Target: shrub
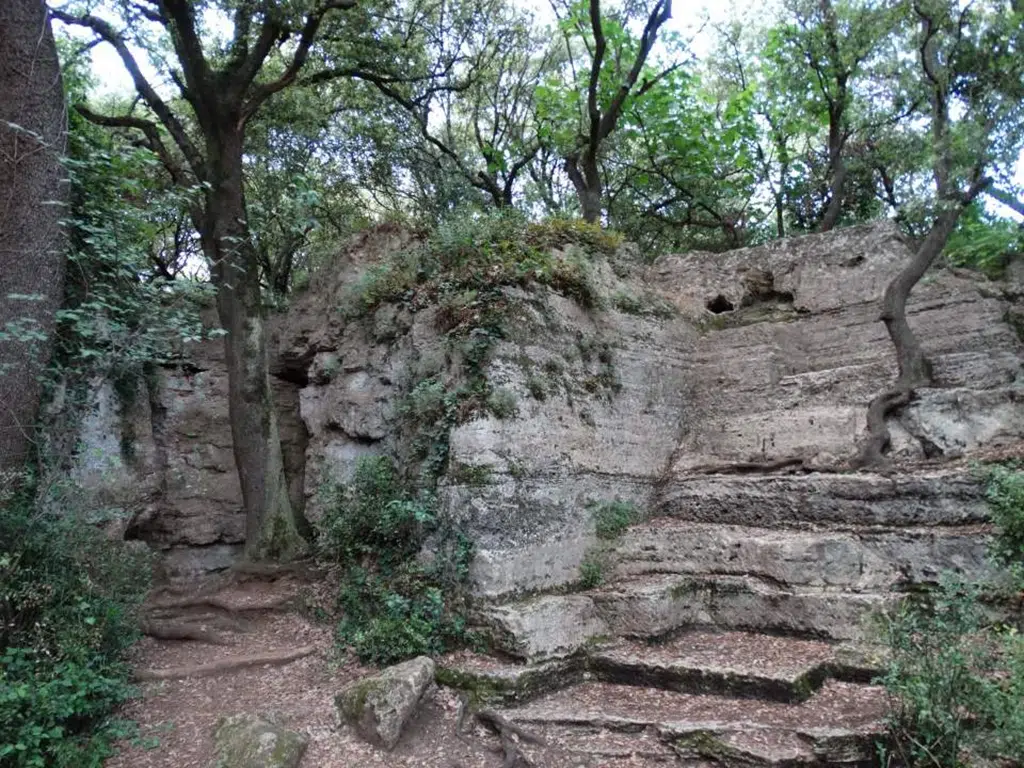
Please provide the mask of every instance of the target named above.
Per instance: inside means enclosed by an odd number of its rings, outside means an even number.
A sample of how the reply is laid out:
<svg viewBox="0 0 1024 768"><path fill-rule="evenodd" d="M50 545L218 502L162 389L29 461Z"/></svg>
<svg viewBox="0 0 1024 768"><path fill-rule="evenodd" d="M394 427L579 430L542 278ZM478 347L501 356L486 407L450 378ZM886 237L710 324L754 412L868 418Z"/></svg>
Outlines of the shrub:
<svg viewBox="0 0 1024 768"><path fill-rule="evenodd" d="M487 410L497 418L501 420L510 419L517 415L518 411L517 399L515 393L510 390L503 388L499 388L492 391L486 401Z"/></svg>
<svg viewBox="0 0 1024 768"><path fill-rule="evenodd" d="M988 616L989 608L1006 596L1001 575L992 583L966 584L947 573L937 588L909 598L883 618L883 635L891 657L882 680L891 699L890 744L883 752L887 764L948 768L975 765L984 760L1003 760L1024 755L1024 709L1020 705L1024 692L1024 641L1015 628L1001 625ZM1024 560L1024 473L1015 467L997 467L989 470L986 495L997 531L990 548L994 561L1008 569L1017 590Z"/></svg>
<svg viewBox="0 0 1024 768"><path fill-rule="evenodd" d="M402 483L392 461L386 457L368 457L361 460L350 484L330 490L328 508L322 524L321 554L342 566L343 575L336 603L342 614L337 629L338 642L350 648L365 663L388 664L421 654L438 654L469 639L465 627L463 589L473 551L470 541L460 533L438 524L433 496L427 493L412 494ZM418 556L428 536L433 537L433 561L424 563Z"/></svg>
<svg viewBox="0 0 1024 768"><path fill-rule="evenodd" d="M991 517L997 528L997 532L992 544L992 554L1000 564L1009 567L1018 567L1024 564L1024 471L1014 466L994 466L987 472L986 497Z"/></svg>
<svg viewBox="0 0 1024 768"><path fill-rule="evenodd" d="M111 740L118 734L108 718L114 709L132 694L123 655L137 636L134 614L148 585L148 558L106 540L99 531L77 520L73 514L60 518L38 512L28 490L20 495L0 499L0 765L16 767L43 766L99 766L111 752Z"/></svg>
<svg viewBox="0 0 1024 768"><path fill-rule="evenodd" d="M950 237L945 249L946 258L952 265L976 269L991 277L1000 277L1011 258L1024 252L1024 232L1016 222L986 214L980 206L974 205L969 208L961 218L956 231Z"/></svg>
<svg viewBox="0 0 1024 768"><path fill-rule="evenodd" d="M604 572L605 568L601 554L591 552L586 555L580 564L580 571L579 586L585 589L590 589L599 586L604 580Z"/></svg>
<svg viewBox="0 0 1024 768"><path fill-rule="evenodd" d="M639 514L635 504L616 500L600 502L593 506L592 513L595 524L596 535L601 539L614 539L623 533L629 525L639 520Z"/></svg>
<svg viewBox="0 0 1024 768"><path fill-rule="evenodd" d="M587 253L610 252L617 247L617 237L585 223L555 221L530 225L523 215L514 211L498 211L478 216L463 215L440 224L432 235L417 247L393 257L387 263L368 270L350 295L346 312L351 316L365 315L386 301L404 301L415 307L437 304L443 308L445 330L467 323L478 327L481 314L494 314L495 302L502 302L501 288L507 286L546 285L590 308L601 303L597 291L592 283L588 261L576 250L557 256L550 250L567 245L580 245Z"/></svg>

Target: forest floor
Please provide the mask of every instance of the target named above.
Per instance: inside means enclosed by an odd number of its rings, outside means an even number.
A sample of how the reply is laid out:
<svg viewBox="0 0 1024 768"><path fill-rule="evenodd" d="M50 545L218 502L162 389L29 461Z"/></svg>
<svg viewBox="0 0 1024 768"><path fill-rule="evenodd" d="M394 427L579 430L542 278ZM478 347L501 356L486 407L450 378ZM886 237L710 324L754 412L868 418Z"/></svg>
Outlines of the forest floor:
<svg viewBox="0 0 1024 768"><path fill-rule="evenodd" d="M256 714L309 737L309 744L299 768L497 768L504 763L497 738L477 725L461 735L455 734L461 704L456 692L440 687L428 693L395 749L388 753L363 742L353 729L337 724L333 698L347 683L375 671L335 648L332 623L312 619L313 606L326 604L327 585L289 576L283 578L227 579L218 585L192 584L184 595L153 595L149 606L176 606L174 619L163 626L188 627L204 639L158 639L148 635L135 646L131 661L140 679L139 686L139 696L124 706L121 716L138 724L138 735L119 744L119 753L106 762L106 768L209 768L215 764L213 735L220 717L243 713ZM567 766L565 755L540 760L535 765ZM643 764L628 760L613 762L617 768Z"/></svg>

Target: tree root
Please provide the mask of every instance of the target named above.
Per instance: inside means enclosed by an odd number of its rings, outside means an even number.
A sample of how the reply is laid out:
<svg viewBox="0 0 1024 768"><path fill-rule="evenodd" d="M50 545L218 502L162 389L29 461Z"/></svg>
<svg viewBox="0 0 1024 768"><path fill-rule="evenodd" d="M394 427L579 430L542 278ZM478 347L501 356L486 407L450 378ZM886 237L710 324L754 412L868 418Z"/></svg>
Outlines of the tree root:
<svg viewBox="0 0 1024 768"><path fill-rule="evenodd" d="M875 397L870 403L868 408L866 424L867 436L858 453L851 461L851 465L857 469L886 463L884 454L890 443L891 436L886 423L889 415L910 404L914 391L909 386L890 390Z"/></svg>
<svg viewBox="0 0 1024 768"><path fill-rule="evenodd" d="M145 608L150 611L158 611L177 610L191 608L209 608L229 613L251 612L275 610L285 606L293 600L294 596L285 596L258 603L246 604L237 604L216 596L199 595L190 597L184 597L148 604Z"/></svg>
<svg viewBox="0 0 1024 768"><path fill-rule="evenodd" d="M523 754L519 746L519 741L540 746L547 746L543 739L492 710L487 708L473 713L468 694L462 694L455 729L456 736L465 743L474 746L465 732L465 726L468 715L472 714L475 719L488 730L499 736L500 747L488 749L503 755L502 768L529 768L534 763ZM453 766L458 766L457 762L453 761Z"/></svg>
<svg viewBox="0 0 1024 768"><path fill-rule="evenodd" d="M146 669L136 670L134 676L137 681L158 680L211 676L255 666L286 664L312 654L316 651L316 645L299 648L220 660L199 665L159 669Z"/></svg>
<svg viewBox="0 0 1024 768"><path fill-rule="evenodd" d="M753 462L739 462L699 465L690 469L688 473L697 474L740 474L769 473L788 468L805 469L803 458L790 457L773 461Z"/></svg>
<svg viewBox="0 0 1024 768"><path fill-rule="evenodd" d="M520 749L517 739L523 742L540 746L546 746L544 740L490 709L484 709L475 713L476 720L499 736L504 757L501 768L527 768L533 764Z"/></svg>
<svg viewBox="0 0 1024 768"><path fill-rule="evenodd" d="M195 641L218 645L230 645L231 641L216 633L198 626L186 623L167 622L163 623L145 620L140 623L140 629L144 635L163 640L186 640Z"/></svg>

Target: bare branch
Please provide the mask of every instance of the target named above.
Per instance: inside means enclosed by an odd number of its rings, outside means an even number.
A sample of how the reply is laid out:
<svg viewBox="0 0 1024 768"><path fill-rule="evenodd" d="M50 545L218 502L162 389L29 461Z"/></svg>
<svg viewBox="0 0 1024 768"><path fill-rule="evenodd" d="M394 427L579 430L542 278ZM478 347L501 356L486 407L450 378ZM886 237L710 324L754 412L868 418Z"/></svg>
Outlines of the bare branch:
<svg viewBox="0 0 1024 768"><path fill-rule="evenodd" d="M260 86L252 94L243 108L243 117L249 117L268 98L294 82L308 58L309 52L317 32L326 14L332 10L343 10L355 7L357 0L331 0L308 16L302 30L298 45L290 63L283 73L278 79Z"/></svg>
<svg viewBox="0 0 1024 768"><path fill-rule="evenodd" d="M202 156L189 137L182 124L144 76L138 64L122 36L108 22L93 15L77 16L58 10L51 9L52 16L66 24L90 28L115 49L129 73L137 91L167 130L171 137L182 153L195 176L200 179L205 178L205 166Z"/></svg>

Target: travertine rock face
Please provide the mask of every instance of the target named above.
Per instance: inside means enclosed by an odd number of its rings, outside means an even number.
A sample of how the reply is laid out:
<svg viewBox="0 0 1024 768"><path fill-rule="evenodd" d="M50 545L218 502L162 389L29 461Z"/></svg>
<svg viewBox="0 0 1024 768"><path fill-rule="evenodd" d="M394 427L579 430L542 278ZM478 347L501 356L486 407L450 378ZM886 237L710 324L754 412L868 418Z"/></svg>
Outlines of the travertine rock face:
<svg viewBox="0 0 1024 768"><path fill-rule="evenodd" d="M1019 286L938 269L926 277L911 296L910 319L933 362L938 386L922 391L892 425L894 457L905 463L929 459L931 468L880 474L839 472L863 433L867 402L895 376L894 353L878 316L878 297L911 252L894 225L880 223L725 253L665 256L647 268L625 256L594 261L594 278L606 306L590 310L546 288L507 291L519 308L508 337L496 343L487 371L490 386L515 406L511 417L478 416L451 431L449 471L440 488L441 504L477 545L471 576L476 594L491 601L569 586L579 579L581 561L601 545L594 536L594 504L615 499L634 503L645 515L666 515L677 521L791 530L851 526L914 527L974 525L986 516L977 483L961 463L943 462L1022 441L1023 432ZM440 333L436 306L383 305L368 318L348 319L352 289L368 266L409 245L412 236L392 228L359 237L277 324L278 353L273 364L292 491L315 523L321 513L318 489L349 478L361 455L380 453L409 456L409 436L400 426L417 385L429 379L454 383L465 369L460 350ZM227 416L226 380L219 341L194 347L187 362L161 372L156 388L119 407L107 392L88 442L108 454L123 443L134 446L118 482L143 497L131 532L164 547L193 547L173 553L180 570L224 563L241 540L242 518ZM891 538L867 541L853 533L820 546L848 552L837 567L867 562L869 580L890 583L897 564L929 557L975 563L978 548L955 536L930 545L895 532ZM780 461L800 462L803 475L725 473ZM655 309L655 297L675 307L675 313L634 314L620 309ZM791 551L804 554L811 543L794 538ZM880 546L896 559L880 565Z"/></svg>
<svg viewBox="0 0 1024 768"><path fill-rule="evenodd" d="M244 515L228 416L227 375L221 339L185 345L178 363L159 368L147 379L138 379L129 391L118 390L109 382L98 382L92 394L92 402L79 429L79 444L73 475L89 496L88 504L120 510L123 535L144 540L166 553L166 567L171 576L185 576L228 567L240 551L244 535ZM276 377L273 381L292 503L304 504L305 427L298 415L298 386ZM211 316L208 325L216 327Z"/></svg>

